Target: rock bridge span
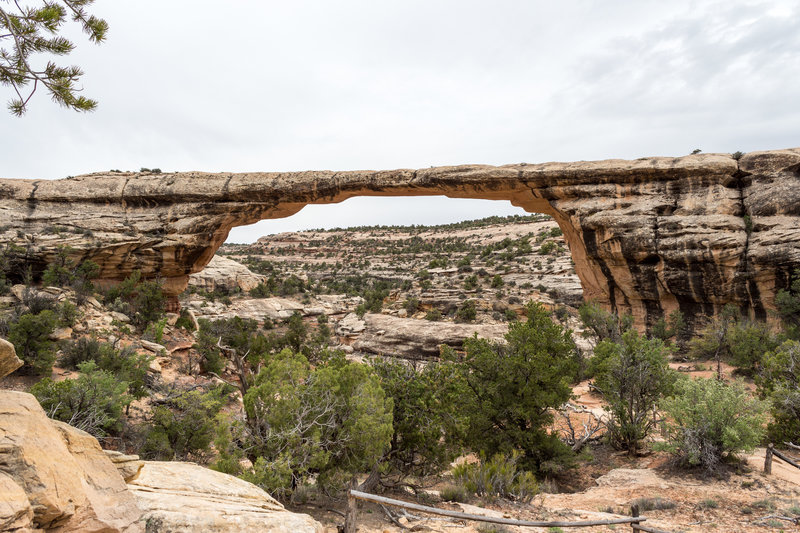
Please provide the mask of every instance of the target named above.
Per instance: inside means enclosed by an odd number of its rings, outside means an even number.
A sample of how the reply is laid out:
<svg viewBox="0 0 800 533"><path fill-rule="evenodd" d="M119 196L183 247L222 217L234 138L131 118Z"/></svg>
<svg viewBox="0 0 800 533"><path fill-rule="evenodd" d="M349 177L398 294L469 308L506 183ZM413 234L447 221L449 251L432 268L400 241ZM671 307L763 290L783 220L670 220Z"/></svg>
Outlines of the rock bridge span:
<svg viewBox="0 0 800 533"><path fill-rule="evenodd" d="M309 204L337 203L353 196L403 196L444 195L449 197L507 200L529 212L550 214L558 222L568 243L586 296L617 312L632 312L639 326L650 326L663 314L679 308L689 317L714 314L729 302L762 319L774 305L776 291L789 286L791 273L800 266L800 148L749 153L737 159L728 154L700 154L676 158L664 157L589 162L435 167L417 170L272 172L266 173L98 173L59 180L0 179L0 244L7 256L37 273L57 257L59 246L68 246L74 261L91 259L100 265L100 282L113 284L138 269L146 277L163 279L165 292L173 298L185 289L189 274L202 270L233 228L265 219L287 217Z"/></svg>

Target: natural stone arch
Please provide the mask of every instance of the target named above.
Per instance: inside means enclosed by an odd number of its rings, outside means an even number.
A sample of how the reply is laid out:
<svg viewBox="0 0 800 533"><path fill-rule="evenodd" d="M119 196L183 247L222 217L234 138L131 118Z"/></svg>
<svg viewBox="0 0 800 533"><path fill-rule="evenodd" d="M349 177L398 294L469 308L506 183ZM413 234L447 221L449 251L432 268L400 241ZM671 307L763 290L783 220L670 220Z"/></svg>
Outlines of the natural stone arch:
<svg viewBox="0 0 800 533"><path fill-rule="evenodd" d="M22 259L39 271L56 256L58 245L70 245L75 261L90 259L100 264L102 282L115 283L139 268L146 277L162 277L166 293L174 297L185 289L189 274L203 269L234 226L250 224L262 219L287 217L309 204L337 203L353 196L401 196L444 195L449 197L507 200L527 211L552 215L561 228L568 243L587 299L594 299L615 312L633 312L638 326L648 326L671 309L680 308L688 316L713 314L729 302L756 316L765 317L778 289L788 286L790 273L800 265L800 149L751 153L737 160L726 154L704 154L675 158L651 158L568 163L520 164L500 166L470 165L413 170L215 174L192 172L166 174L101 173L60 180L0 180L0 243L24 246ZM67 228L58 235L47 229L54 227Z"/></svg>

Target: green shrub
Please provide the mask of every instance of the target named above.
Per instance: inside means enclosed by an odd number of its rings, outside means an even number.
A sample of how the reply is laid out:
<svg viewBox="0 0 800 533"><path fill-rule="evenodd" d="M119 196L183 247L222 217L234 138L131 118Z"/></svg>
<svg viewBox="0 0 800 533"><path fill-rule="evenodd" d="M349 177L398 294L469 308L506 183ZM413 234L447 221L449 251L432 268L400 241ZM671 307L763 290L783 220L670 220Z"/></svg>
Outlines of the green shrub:
<svg viewBox="0 0 800 533"><path fill-rule="evenodd" d="M668 367L668 358L669 350L660 339L649 339L639 336L635 330L629 330L623 334L620 343L615 343L608 339L601 341L595 349L595 355L591 361L592 372L596 377L596 386L608 404L606 408L611 416L607 423L609 437L613 445L626 450L630 453L636 453L654 425L652 413L655 406L662 397L671 393L676 376Z"/></svg>
<svg viewBox="0 0 800 533"><path fill-rule="evenodd" d="M458 308L456 312L455 317L457 321L468 322L474 321L477 315L476 303L472 300L465 300Z"/></svg>
<svg viewBox="0 0 800 533"><path fill-rule="evenodd" d="M140 453L144 458L160 460L184 460L190 457L201 457L206 453L215 435L216 418L224 402L224 388L217 388L206 392L195 390L182 393L175 397L164 400L153 408L150 419L146 426L144 443Z"/></svg>
<svg viewBox="0 0 800 533"><path fill-rule="evenodd" d="M84 337L72 342L66 343L62 351L64 353L58 362L66 368L79 369L80 365L89 362L96 363L97 368L110 373L118 380L128 384L128 392L132 398L138 399L146 396L146 376L152 357L144 354L139 354L133 349L128 347L118 350L108 343L101 343L94 338Z"/></svg>
<svg viewBox="0 0 800 533"><path fill-rule="evenodd" d="M632 501L631 504L639 507L639 512L644 512L654 510L663 510L674 509L677 505L674 501L658 497L641 497Z"/></svg>
<svg viewBox="0 0 800 533"><path fill-rule="evenodd" d="M382 471L384 477L392 477L397 484L410 475L418 479L443 472L462 451L461 440L464 421L460 400L464 393L463 384L454 365L450 363L433 361L423 364L389 358L372 360L371 365L385 394L392 402L392 436Z"/></svg>
<svg viewBox="0 0 800 533"><path fill-rule="evenodd" d="M469 501L470 495L466 488L462 485L448 485L440 489L440 496L443 501L450 502L456 502L465 503Z"/></svg>
<svg viewBox="0 0 800 533"><path fill-rule="evenodd" d="M419 308L420 302L418 298L411 297L406 300L404 307L409 316L413 315Z"/></svg>
<svg viewBox="0 0 800 533"><path fill-rule="evenodd" d="M159 282L151 280L147 281L142 280L142 273L137 270L119 284L108 291L105 296L105 301L112 304L114 309L131 317L131 323L143 332L149 324L160 319L164 313L165 299Z"/></svg>
<svg viewBox="0 0 800 533"><path fill-rule="evenodd" d="M78 308L74 304L67 300L66 300L58 307L58 312L59 316L58 321L59 325L63 327L73 327L79 316Z"/></svg>
<svg viewBox="0 0 800 533"><path fill-rule="evenodd" d="M771 400L771 408L772 420L768 427L769 438L774 442L782 442L786 441L797 442L800 438L800 342L792 340L787 340L776 349L765 354L763 358L763 368L756 380L761 396Z"/></svg>
<svg viewBox="0 0 800 533"><path fill-rule="evenodd" d="M264 298L271 297L272 293L268 285L261 281L258 285L249 291L249 295L254 298Z"/></svg>
<svg viewBox="0 0 800 533"><path fill-rule="evenodd" d="M49 338L56 328L57 322L56 314L50 310L44 310L36 314L26 313L20 316L9 328L8 339L15 347L16 353L24 361L23 371L31 372L38 375L49 375L52 371L52 367L56 357L56 344Z"/></svg>
<svg viewBox="0 0 800 533"><path fill-rule="evenodd" d="M676 395L663 400L661 404L667 416L667 441L662 447L674 454L679 462L685 466L701 468L710 473L717 472L725 459L733 458L735 453L752 451L763 438L768 403L752 397L743 384L739 382L728 385L716 379L691 379L685 378L676 382Z"/></svg>
<svg viewBox="0 0 800 533"><path fill-rule="evenodd" d="M495 454L489 460L483 455L478 463L462 463L453 469L454 480L470 493L491 498L499 497L528 504L539 491L539 486L534 475L530 472L518 470L519 452L514 451L507 455Z"/></svg>
<svg viewBox="0 0 800 533"><path fill-rule="evenodd" d="M468 386L462 400L462 408L468 419L466 441L467 446L489 456L499 453L507 455L516 450L522 452L521 465L527 470L549 473L558 473L570 462L571 452L554 434L547 432L553 421L552 410L559 407L570 398L572 391L570 383L577 371L574 355L575 346L569 329L553 322L548 312L539 304L528 304L527 321L510 324L504 345L475 337L465 339L463 359L454 356L452 349L443 349L443 357L458 360L463 379Z"/></svg>
<svg viewBox="0 0 800 533"><path fill-rule="evenodd" d="M424 318L427 320L432 321L438 321L442 319L442 312L437 309L430 309L426 314Z"/></svg>
<svg viewBox="0 0 800 533"><path fill-rule="evenodd" d="M588 302L583 304L579 308L579 315L582 322L589 332L599 341L608 339L614 342L619 342L623 333L631 329L633 325L633 316L628 314L621 317L604 309L597 302Z"/></svg>
<svg viewBox="0 0 800 533"><path fill-rule="evenodd" d="M392 432L392 401L386 398L373 371L367 365L345 361L343 354L335 355L313 368L305 357L286 349L268 360L245 395L244 404L250 438L246 443L247 455L254 461L255 471L251 480L272 493L282 497L289 495L293 487L302 483L315 472L318 486L330 490L341 490L352 475L372 468L387 450Z"/></svg>
<svg viewBox="0 0 800 533"><path fill-rule="evenodd" d="M35 396L49 417L60 420L85 431L97 437L102 437L120 430L123 410L130 402L132 398L125 393L129 383L117 379L112 373L99 369L92 360L78 364L79 378L55 382L48 377L31 387L31 393Z"/></svg>

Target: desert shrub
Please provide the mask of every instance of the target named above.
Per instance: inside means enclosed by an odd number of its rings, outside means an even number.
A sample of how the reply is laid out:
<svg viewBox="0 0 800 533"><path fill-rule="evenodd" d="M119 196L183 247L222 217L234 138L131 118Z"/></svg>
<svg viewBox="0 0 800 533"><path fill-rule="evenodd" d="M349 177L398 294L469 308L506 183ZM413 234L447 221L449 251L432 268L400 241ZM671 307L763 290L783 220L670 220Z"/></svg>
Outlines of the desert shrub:
<svg viewBox="0 0 800 533"><path fill-rule="evenodd" d="M66 368L79 369L81 365L87 362L95 363L97 369L107 372L114 376L118 381L127 383L128 393L134 400L146 396L146 376L152 357L144 354L137 353L134 349L127 347L117 351L111 344L100 342L92 338L84 337L75 341L66 343L62 350L63 354L58 363Z"/></svg>
<svg viewBox="0 0 800 533"><path fill-rule="evenodd" d="M426 314L424 318L427 320L432 321L438 321L442 319L442 312L437 309L430 309Z"/></svg>
<svg viewBox="0 0 800 533"><path fill-rule="evenodd" d="M733 458L737 452L750 451L756 447L764 435L764 425L766 418L767 402L752 397L743 384L739 382L728 385L717 379L693 379L684 378L677 382L674 396L662 400L661 405L667 416L667 441L661 447L674 454L679 463L685 466L700 468L709 473L718 472L724 461Z"/></svg>
<svg viewBox="0 0 800 533"><path fill-rule="evenodd" d="M392 436L389 448L385 455L383 472L385 478L390 477L397 482L411 475L419 479L443 472L462 450L461 441L464 419L461 412L460 399L463 394L463 382L459 379L457 370L453 364L444 362L431 362L423 364L389 358L372 360L371 364L387 397L392 399Z"/></svg>
<svg viewBox="0 0 800 533"><path fill-rule="evenodd" d="M624 332L630 330L633 325L633 316L628 314L621 317L603 309L600 305L595 302L589 302L582 304L579 308L579 315L582 322L589 332L599 341L608 339L614 342L619 342Z"/></svg>
<svg viewBox="0 0 800 533"><path fill-rule="evenodd" d="M179 317L175 324L175 328L180 328L190 332L195 331L196 327L194 322L191 317L189 313L186 309L182 309L180 313Z"/></svg>
<svg viewBox="0 0 800 533"><path fill-rule="evenodd" d="M191 457L202 457L206 452L215 435L216 418L225 401L225 390L220 387L208 391L192 390L164 400L154 406L145 430L145 441L139 453L147 459L167 460L184 459Z"/></svg>
<svg viewBox="0 0 800 533"><path fill-rule="evenodd" d="M667 318L662 317L658 319L651 329L650 334L652 337L657 338L665 342L673 338L680 338L685 334L686 326L684 315L678 308L670 313Z"/></svg>
<svg viewBox="0 0 800 533"><path fill-rule="evenodd" d="M479 282L478 277L475 273L466 277L464 281L464 286L463 284L465 290L473 290L477 288Z"/></svg>
<svg viewBox="0 0 800 533"><path fill-rule="evenodd" d="M775 304L787 332L792 338L796 339L800 338L800 269L796 269L793 274L789 289L780 289L776 295Z"/></svg>
<svg viewBox="0 0 800 533"><path fill-rule="evenodd" d="M246 478L283 498L315 472L318 485L329 490L340 490L352 475L372 468L388 448L392 430L392 402L386 398L372 369L366 365L346 361L342 355L335 355L313 368L303 355L285 349L267 361L244 396L244 404L249 434L246 445L247 455L254 461L254 471Z"/></svg>
<svg viewBox="0 0 800 533"><path fill-rule="evenodd" d="M410 316L417 312L419 308L420 302L418 298L411 297L406 300L404 307L408 314Z"/></svg>
<svg viewBox="0 0 800 533"><path fill-rule="evenodd" d="M63 327L72 327L78 319L79 315L78 309L73 303L66 299L58 308L58 324Z"/></svg>
<svg viewBox="0 0 800 533"><path fill-rule="evenodd" d="M534 475L530 472L520 470L518 464L520 457L520 452L514 451L506 455L496 454L488 459L483 455L478 463L462 463L453 469L454 480L458 483L469 493L490 498L499 497L528 504L539 491L538 483Z"/></svg>
<svg viewBox="0 0 800 533"><path fill-rule="evenodd" d="M474 337L464 340L464 358L456 358L451 350L443 349L443 357L460 360L461 377L467 385L462 402L462 409L467 417L466 445L489 456L499 453L507 455L516 450L521 452L520 463L523 468L536 472L553 473L560 471L569 460L571 452L558 438L547 430L553 422L552 409L559 407L570 398L572 391L570 383L576 372L573 343L570 330L552 321L547 311L539 304L529 304L527 308L527 321L510 324L505 345Z"/></svg>
<svg viewBox="0 0 800 533"><path fill-rule="evenodd" d="M49 417L60 420L85 431L97 437L102 437L120 430L123 410L130 402L132 398L125 393L129 383L117 379L112 373L99 369L92 360L78 364L80 375L77 379L69 379L58 382L45 378L31 388L31 393L35 396Z"/></svg>
<svg viewBox="0 0 800 533"><path fill-rule="evenodd" d="M763 358L763 369L756 378L760 393L763 397L771 399L771 408L772 420L768 427L768 433L773 442L800 442L800 342L792 340L787 340L776 349L765 354Z"/></svg>
<svg viewBox="0 0 800 533"><path fill-rule="evenodd" d="M465 503L469 501L470 495L466 488L462 485L448 485L440 489L440 496L442 501L451 502L456 502Z"/></svg>
<svg viewBox="0 0 800 533"><path fill-rule="evenodd" d="M15 322L9 326L8 335L8 341L14 345L17 354L24 363L22 371L39 375L50 375L56 356L56 344L49 339L57 324L57 316L52 310L43 310L37 314L27 313L20 315Z"/></svg>
<svg viewBox="0 0 800 533"><path fill-rule="evenodd" d="M660 398L671 393L676 378L674 372L669 369L668 360L669 350L660 339L649 339L639 336L635 330L629 330L623 334L620 343L615 343L608 339L600 342L595 349L595 355L591 362L592 372L596 377L596 386L608 404L606 408L611 416L607 423L609 437L613 445L626 450L630 453L636 453L654 425L653 410Z"/></svg>
<svg viewBox="0 0 800 533"><path fill-rule="evenodd" d="M504 282L502 278L499 274L496 274L492 279L491 283L491 287L494 288L499 288L503 286Z"/></svg>
<svg viewBox="0 0 800 533"><path fill-rule="evenodd" d="M476 305L474 300L466 300L460 304L456 312L455 317L457 321L468 322L475 320L477 313Z"/></svg>
<svg viewBox="0 0 800 533"><path fill-rule="evenodd" d="M666 499L657 496L655 497L644 497L638 498L632 501L630 504L638 506L640 512L644 512L654 510L663 510L674 509L677 505L674 501Z"/></svg>
<svg viewBox="0 0 800 533"><path fill-rule="evenodd" d="M164 312L165 299L159 282L154 280L142 280L141 271L135 271L119 284L108 291L105 296L105 301L111 303L114 309L131 317L131 323L143 332L149 324L160 319Z"/></svg>
<svg viewBox="0 0 800 533"><path fill-rule="evenodd" d="M265 298L270 297L272 293L268 285L261 281L258 285L249 291L249 296L256 298Z"/></svg>
<svg viewBox="0 0 800 533"><path fill-rule="evenodd" d="M701 331L699 335L689 342L689 356L700 359L709 358L718 361L730 361L742 374L753 375L760 367L764 353L777 347L778 339L765 323L752 321L748 319L740 317L738 309L728 304L722 312Z"/></svg>

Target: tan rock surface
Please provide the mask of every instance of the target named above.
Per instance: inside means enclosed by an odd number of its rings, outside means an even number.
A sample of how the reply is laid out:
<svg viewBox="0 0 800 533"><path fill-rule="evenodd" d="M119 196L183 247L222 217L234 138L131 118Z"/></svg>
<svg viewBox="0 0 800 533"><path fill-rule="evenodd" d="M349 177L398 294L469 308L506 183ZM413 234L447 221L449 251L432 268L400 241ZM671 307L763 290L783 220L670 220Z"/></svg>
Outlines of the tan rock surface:
<svg viewBox="0 0 800 533"><path fill-rule="evenodd" d="M111 531L135 531L139 529L136 523L140 514L117 471L105 456L94 438L73 428L65 428L47 418L41 407L32 395L13 391L0 391L0 472L9 477L25 491L34 513L33 523L37 527L56 528L60 531L102 532Z"/></svg>
<svg viewBox="0 0 800 533"><path fill-rule="evenodd" d="M323 527L308 515L288 512L283 506L258 487L235 477L213 471L191 463L167 462L146 462L139 476L128 486L145 512L144 517L151 531L167 531L172 533L201 531L215 533L229 532L322 533Z"/></svg>
<svg viewBox="0 0 800 533"><path fill-rule="evenodd" d="M23 365L23 361L17 357L13 344L5 340L0 338L0 379L13 372Z"/></svg>
<svg viewBox="0 0 800 533"><path fill-rule="evenodd" d="M134 480L139 474L144 465L144 462L140 460L138 455L129 455L113 450L103 450L106 455L123 478L126 483Z"/></svg>
<svg viewBox="0 0 800 533"><path fill-rule="evenodd" d="M500 341L508 330L507 324L464 324L403 318L381 314L367 313L364 317L365 329L353 345L356 350L369 353L413 359L434 358L439 356L441 344L448 345L455 348L460 348L465 338L471 337L475 332L480 337Z"/></svg>
<svg viewBox="0 0 800 533"><path fill-rule="evenodd" d="M31 527L33 519L33 511L25 491L10 477L0 472L0 531L8 531Z"/></svg>
<svg viewBox="0 0 800 533"><path fill-rule="evenodd" d="M234 226L250 224L260 219L288 217L310 203L334 203L359 195L390 196L445 195L450 197L508 200L528 211L551 214L565 233L586 296L617 312L632 312L640 326L651 325L666 312L680 307L692 325L694 316L713 314L728 303L736 303L758 317L766 317L778 289L787 287L789 274L800 264L800 171L800 148L747 154L737 161L727 154L700 154L677 158L663 157L588 162L438 167L417 170L220 174L192 172L159 175L128 173L95 174L60 180L0 180L0 227L7 228L0 236L0 243L29 244L26 254L37 272L56 257L58 246L69 245L77 260L90 259L101 265L100 283L114 283L139 268L146 277L162 277L166 293L174 297L186 287L189 275L203 269ZM74 231L58 236L43 231L54 224Z"/></svg>
<svg viewBox="0 0 800 533"><path fill-rule="evenodd" d="M266 276L253 273L244 265L226 257L215 255L202 271L191 275L189 279L189 285L211 292L219 290L229 293L237 289L246 292L254 288L261 282L265 280Z"/></svg>

